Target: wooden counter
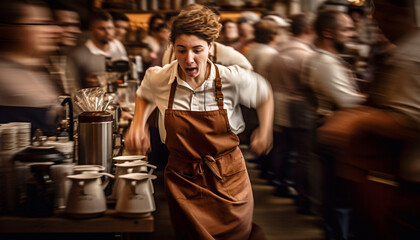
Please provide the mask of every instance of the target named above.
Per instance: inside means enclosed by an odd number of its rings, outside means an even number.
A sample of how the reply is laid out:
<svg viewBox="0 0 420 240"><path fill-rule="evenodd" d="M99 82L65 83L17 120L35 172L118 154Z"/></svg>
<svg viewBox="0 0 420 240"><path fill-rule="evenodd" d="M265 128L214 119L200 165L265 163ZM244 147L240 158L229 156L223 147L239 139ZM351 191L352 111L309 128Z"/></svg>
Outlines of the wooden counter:
<svg viewBox="0 0 420 240"><path fill-rule="evenodd" d="M116 214L115 210L111 209L106 211L103 217L84 219L73 219L66 216L63 210L59 210L51 217L35 218L11 216L0 216L0 233L96 233L119 232L125 232L129 233L140 232L154 232L154 218L151 216L144 218L121 218Z"/></svg>

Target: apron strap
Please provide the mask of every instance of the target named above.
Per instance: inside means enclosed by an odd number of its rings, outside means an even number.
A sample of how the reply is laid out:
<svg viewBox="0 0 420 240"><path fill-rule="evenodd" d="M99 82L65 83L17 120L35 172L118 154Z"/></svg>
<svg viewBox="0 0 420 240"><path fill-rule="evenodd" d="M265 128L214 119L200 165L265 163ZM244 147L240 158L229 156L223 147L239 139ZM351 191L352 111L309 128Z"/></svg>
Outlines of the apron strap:
<svg viewBox="0 0 420 240"><path fill-rule="evenodd" d="M223 109L223 94L221 90L222 86L218 68L215 64L216 75L215 92L216 100L220 111L221 110ZM172 110L173 107L174 97L177 85L177 78L175 77L173 84L172 82L170 93L168 105L168 109Z"/></svg>
<svg viewBox="0 0 420 240"><path fill-rule="evenodd" d="M213 43L214 51L212 62L215 63L213 64L217 63L217 49L216 44Z"/></svg>
<svg viewBox="0 0 420 240"><path fill-rule="evenodd" d="M218 67L214 64L216 72L216 79L215 90L216 100L220 111L221 110L223 109L223 94L221 90L222 87L221 80L219 73Z"/></svg>
<svg viewBox="0 0 420 240"><path fill-rule="evenodd" d="M168 109L172 110L174 99L175 92L177 85L177 78L175 77L174 81L171 86L170 97L169 95Z"/></svg>

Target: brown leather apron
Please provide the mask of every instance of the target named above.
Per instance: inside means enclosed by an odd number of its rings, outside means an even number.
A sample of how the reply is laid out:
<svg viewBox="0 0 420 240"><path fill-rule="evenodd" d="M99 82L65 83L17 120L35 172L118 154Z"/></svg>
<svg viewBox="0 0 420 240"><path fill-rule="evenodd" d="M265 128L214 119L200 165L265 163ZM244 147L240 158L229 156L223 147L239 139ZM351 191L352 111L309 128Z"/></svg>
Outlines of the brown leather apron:
<svg viewBox="0 0 420 240"><path fill-rule="evenodd" d="M165 171L165 188L170 211L170 216L178 238L183 239L214 239L245 240L249 238L252 227L253 201L251 186L243 156L238 146L239 142L238 137L231 131L226 111L223 107L223 95L221 91L221 79L216 65L216 98L220 110L208 111L194 111L172 110L177 81L172 84L168 107L165 113L166 144L171 153Z"/></svg>

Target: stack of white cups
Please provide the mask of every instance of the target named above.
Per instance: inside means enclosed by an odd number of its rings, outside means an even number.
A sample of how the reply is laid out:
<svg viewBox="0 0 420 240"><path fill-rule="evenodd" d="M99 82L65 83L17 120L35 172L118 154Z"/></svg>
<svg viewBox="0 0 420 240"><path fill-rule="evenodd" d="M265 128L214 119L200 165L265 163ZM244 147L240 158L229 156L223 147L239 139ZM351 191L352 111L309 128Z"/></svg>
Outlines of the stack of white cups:
<svg viewBox="0 0 420 240"><path fill-rule="evenodd" d="M15 167L12 158L15 154L23 148L30 145L31 127L31 123L17 122L11 122L13 123L1 124L0 127L0 198L0 212L8 212L13 211L16 206L16 189L17 185L15 180L20 176L15 176L14 169Z"/></svg>
<svg viewBox="0 0 420 240"><path fill-rule="evenodd" d="M17 134L16 138L17 142L17 147L19 148L23 148L28 147L31 143L31 123L29 122L11 122L10 125L16 127L17 129Z"/></svg>
<svg viewBox="0 0 420 240"><path fill-rule="evenodd" d="M3 124L1 127L1 140L2 138L1 147L1 151L8 151L13 150L17 148L17 137L18 127L14 126L9 123L7 124Z"/></svg>

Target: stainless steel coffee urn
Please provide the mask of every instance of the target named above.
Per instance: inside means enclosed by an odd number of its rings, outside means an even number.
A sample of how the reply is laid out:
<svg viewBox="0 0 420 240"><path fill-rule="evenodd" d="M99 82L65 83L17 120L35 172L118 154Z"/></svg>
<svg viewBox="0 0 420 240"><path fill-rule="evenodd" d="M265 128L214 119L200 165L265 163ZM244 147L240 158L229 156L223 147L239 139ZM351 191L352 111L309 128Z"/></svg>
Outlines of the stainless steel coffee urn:
<svg viewBox="0 0 420 240"><path fill-rule="evenodd" d="M113 147L112 143L113 123L113 117L111 113L104 111L98 111L96 112L84 112L79 115L78 142L78 164L82 165L86 164L93 165L101 165L105 167L105 171L109 173L111 172L112 160L112 153Z"/></svg>

